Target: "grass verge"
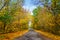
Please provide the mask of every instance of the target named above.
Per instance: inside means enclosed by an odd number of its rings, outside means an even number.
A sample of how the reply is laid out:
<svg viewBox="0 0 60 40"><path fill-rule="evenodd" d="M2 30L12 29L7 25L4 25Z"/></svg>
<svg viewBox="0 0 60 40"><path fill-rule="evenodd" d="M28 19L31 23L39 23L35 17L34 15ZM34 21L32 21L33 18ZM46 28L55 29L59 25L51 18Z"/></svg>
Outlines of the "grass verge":
<svg viewBox="0 0 60 40"><path fill-rule="evenodd" d="M13 33L4 34L0 34L0 40L12 40L16 37L21 36L27 32L29 31L27 30L23 30L25 31L20 31Z"/></svg>
<svg viewBox="0 0 60 40"><path fill-rule="evenodd" d="M50 33L38 30L34 30L37 32L47 37L52 39L53 40L60 40L60 36L55 35Z"/></svg>

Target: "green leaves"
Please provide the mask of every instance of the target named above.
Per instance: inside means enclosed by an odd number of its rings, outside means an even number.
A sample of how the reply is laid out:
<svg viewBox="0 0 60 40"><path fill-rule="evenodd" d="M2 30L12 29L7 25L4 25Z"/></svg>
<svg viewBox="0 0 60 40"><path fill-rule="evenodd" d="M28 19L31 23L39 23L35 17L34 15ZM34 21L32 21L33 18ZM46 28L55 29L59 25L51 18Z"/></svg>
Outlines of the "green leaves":
<svg viewBox="0 0 60 40"><path fill-rule="evenodd" d="M33 12L33 15L36 16L37 16L38 12L38 10L36 8Z"/></svg>
<svg viewBox="0 0 60 40"><path fill-rule="evenodd" d="M33 15L36 16L37 16L39 12L41 9L41 7L39 5L37 8L33 10Z"/></svg>
<svg viewBox="0 0 60 40"><path fill-rule="evenodd" d="M10 16L8 11L7 10L3 16L0 16L0 21L7 23L9 23L12 17L11 14Z"/></svg>

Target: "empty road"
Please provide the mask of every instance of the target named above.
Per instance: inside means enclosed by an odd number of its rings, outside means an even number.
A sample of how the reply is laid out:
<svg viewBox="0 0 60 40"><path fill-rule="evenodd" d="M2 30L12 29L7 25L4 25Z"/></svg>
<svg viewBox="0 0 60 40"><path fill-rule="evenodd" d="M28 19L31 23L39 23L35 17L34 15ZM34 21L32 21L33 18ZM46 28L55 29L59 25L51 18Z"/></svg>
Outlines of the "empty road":
<svg viewBox="0 0 60 40"><path fill-rule="evenodd" d="M52 40L48 38L32 30L29 30L26 34L20 37L15 38L14 40Z"/></svg>

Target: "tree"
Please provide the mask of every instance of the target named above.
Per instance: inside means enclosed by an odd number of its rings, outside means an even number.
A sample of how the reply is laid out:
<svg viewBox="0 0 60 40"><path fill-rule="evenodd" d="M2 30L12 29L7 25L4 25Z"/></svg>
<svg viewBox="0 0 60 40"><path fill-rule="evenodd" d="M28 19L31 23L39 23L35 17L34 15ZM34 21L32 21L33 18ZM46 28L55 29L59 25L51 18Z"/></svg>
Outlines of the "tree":
<svg viewBox="0 0 60 40"><path fill-rule="evenodd" d="M44 5L44 8L42 9L42 11L39 10L38 8L37 9L35 9L35 11L37 10L37 12L33 12L34 14L37 13L38 15L34 16L37 17L38 20L39 20L39 22L37 21L38 22L37 25L40 25L41 26L41 23L43 25L43 28L42 29L45 29L46 31L48 28L50 32L56 34L60 35L60 32L59 31L60 31L60 25L59 25L60 23L59 23L60 21L59 22L56 21L60 20L59 18L60 18L59 15L60 15L59 13L60 13L60 2L59 2L60 0L51 0L51 2L49 6L49 0L40 0L40 2L42 2L43 5ZM52 28L53 25L53 28ZM45 19L43 20L43 19ZM38 23L40 23L38 24ZM48 27L48 26L50 26ZM38 9L38 10L37 9ZM43 13L44 12L44 13ZM42 14L41 13L42 13Z"/></svg>
<svg viewBox="0 0 60 40"><path fill-rule="evenodd" d="M42 8L39 6L37 8L33 10L33 11L34 23L33 22L34 26L33 24L34 27L33 28L38 29L40 28L36 26L40 26L38 24L39 20L40 20L38 16L40 13Z"/></svg>
<svg viewBox="0 0 60 40"><path fill-rule="evenodd" d="M4 25L4 26L1 31L4 30L5 31L6 30L6 26L9 24L11 24L13 17L8 13L10 12L6 11L5 14L0 16L0 20ZM5 33L5 32L4 31L4 33Z"/></svg>
<svg viewBox="0 0 60 40"><path fill-rule="evenodd" d="M24 16L25 19L25 12L24 12L24 9L22 8L22 2L23 0L18 0L17 1L13 3L13 2L11 2L11 0L3 0L4 3L1 3L3 5L0 7L0 14L2 15L0 17L0 21L3 22L4 26L3 26L1 31L4 30L2 33L6 33L6 31L9 33L9 32L12 32L13 31L13 32L16 31L15 29L18 29L19 30L18 28L20 28L20 25L18 25L19 27L16 26L14 23L15 26L13 26L13 22L17 21L18 20L18 23L20 23L20 19L22 18L22 16ZM2 0L0 2L2 2ZM17 19L17 17L19 18ZM21 15L21 14L23 14ZM24 15L23 15L24 14Z"/></svg>

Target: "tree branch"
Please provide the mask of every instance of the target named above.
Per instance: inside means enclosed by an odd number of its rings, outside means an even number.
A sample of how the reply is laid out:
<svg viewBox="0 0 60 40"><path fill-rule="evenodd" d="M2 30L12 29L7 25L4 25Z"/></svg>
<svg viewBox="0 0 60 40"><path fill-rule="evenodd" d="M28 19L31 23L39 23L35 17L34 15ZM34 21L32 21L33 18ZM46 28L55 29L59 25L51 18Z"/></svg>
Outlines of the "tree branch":
<svg viewBox="0 0 60 40"><path fill-rule="evenodd" d="M6 3L3 3L5 4L1 7L0 12L6 5Z"/></svg>

